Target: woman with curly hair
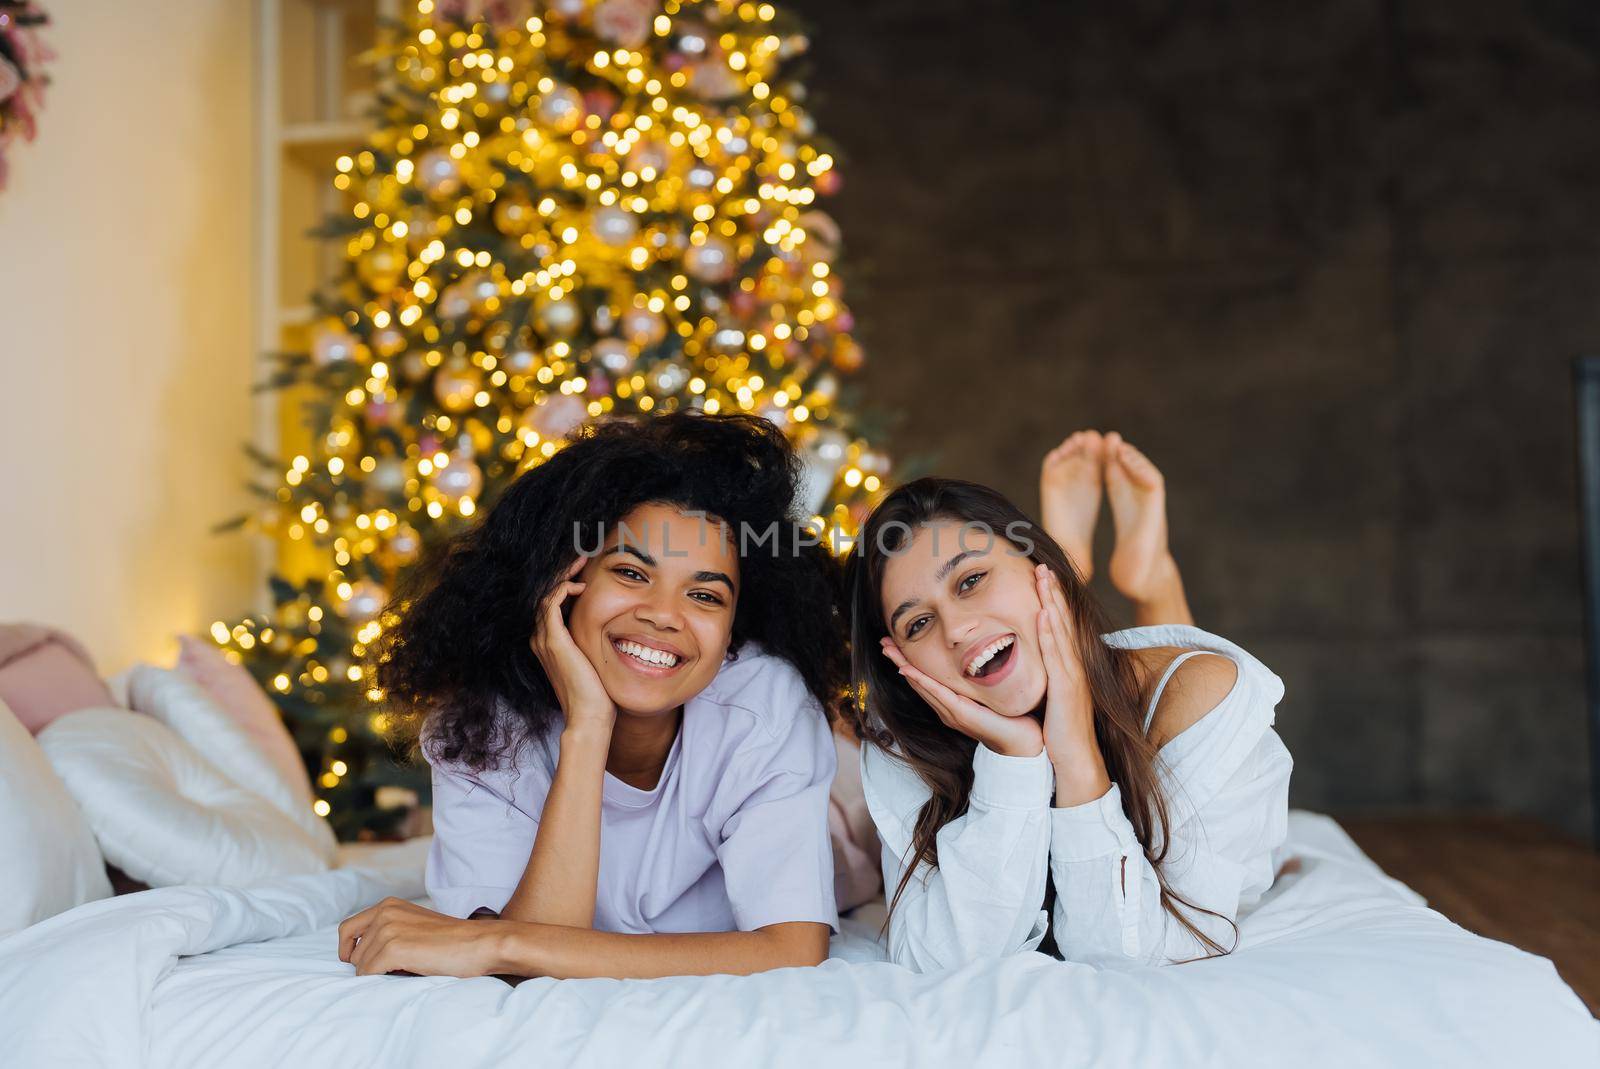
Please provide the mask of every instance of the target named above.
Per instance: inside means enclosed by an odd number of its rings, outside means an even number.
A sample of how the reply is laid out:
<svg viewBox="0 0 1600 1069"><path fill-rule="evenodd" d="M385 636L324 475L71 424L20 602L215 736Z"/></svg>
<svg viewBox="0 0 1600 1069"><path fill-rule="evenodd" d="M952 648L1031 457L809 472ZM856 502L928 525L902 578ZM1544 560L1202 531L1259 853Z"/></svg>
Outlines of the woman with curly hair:
<svg viewBox="0 0 1600 1069"><path fill-rule="evenodd" d="M844 693L848 679L839 571L833 558L792 514L800 466L782 433L763 419L683 413L590 427L541 465L520 476L478 522L414 572L397 598L402 617L376 650L377 680L432 766L435 836L426 866L426 887L439 913L392 898L343 922L339 954L361 973L643 978L681 974L744 973L822 962L837 921L826 807L837 758L825 713Z"/></svg>

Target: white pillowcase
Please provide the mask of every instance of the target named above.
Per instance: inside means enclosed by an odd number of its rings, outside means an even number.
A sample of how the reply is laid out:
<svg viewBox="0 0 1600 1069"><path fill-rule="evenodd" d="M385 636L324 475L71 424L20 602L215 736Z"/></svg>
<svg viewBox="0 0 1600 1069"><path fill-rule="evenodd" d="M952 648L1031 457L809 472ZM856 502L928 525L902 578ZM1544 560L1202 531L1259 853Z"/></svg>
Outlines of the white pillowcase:
<svg viewBox="0 0 1600 1069"><path fill-rule="evenodd" d="M37 742L83 811L105 858L135 879L155 887L188 884L244 885L264 878L326 870L330 864L320 841L259 795L234 783L170 728L152 717L108 707L80 710L58 718L39 734Z"/></svg>
<svg viewBox="0 0 1600 1069"><path fill-rule="evenodd" d="M127 694L130 707L164 722L229 779L262 798L302 829L317 847L326 865L336 859L338 842L328 822L313 811L234 717L221 707L201 685L182 672L140 664L127 672Z"/></svg>
<svg viewBox="0 0 1600 1069"><path fill-rule="evenodd" d="M0 937L83 903L109 897L112 890L99 849L79 807L46 758L45 753L4 702L0 700Z"/></svg>

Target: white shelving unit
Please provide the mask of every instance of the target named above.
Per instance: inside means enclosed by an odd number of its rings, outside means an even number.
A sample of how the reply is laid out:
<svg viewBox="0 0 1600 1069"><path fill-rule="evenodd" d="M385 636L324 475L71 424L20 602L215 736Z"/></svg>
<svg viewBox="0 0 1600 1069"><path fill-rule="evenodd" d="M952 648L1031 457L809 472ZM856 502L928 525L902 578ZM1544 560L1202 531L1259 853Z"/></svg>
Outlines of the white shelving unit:
<svg viewBox="0 0 1600 1069"><path fill-rule="evenodd" d="M257 354L304 346L313 313L308 297L339 268L339 250L306 235L339 205L331 181L337 156L360 148L371 125L367 113L374 98L371 70L359 58L376 43L381 21L399 19L402 0L256 0L257 82L256 284L253 333ZM265 391L256 398L253 434L255 445L270 456L294 450L302 433L285 407L293 405L292 394ZM265 577L280 565L280 546L262 537L257 550L260 608L271 605Z"/></svg>

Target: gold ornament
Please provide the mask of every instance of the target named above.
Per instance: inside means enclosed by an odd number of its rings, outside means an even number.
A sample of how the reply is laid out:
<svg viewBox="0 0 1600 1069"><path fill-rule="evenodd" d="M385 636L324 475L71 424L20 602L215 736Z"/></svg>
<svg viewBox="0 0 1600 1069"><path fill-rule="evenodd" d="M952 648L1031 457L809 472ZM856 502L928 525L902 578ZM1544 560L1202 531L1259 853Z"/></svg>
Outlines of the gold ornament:
<svg viewBox="0 0 1600 1069"><path fill-rule="evenodd" d="M461 358L454 358L434 373L433 386L435 396L445 411L455 414L464 412L474 407L476 394L481 388L481 378L479 370Z"/></svg>
<svg viewBox="0 0 1600 1069"><path fill-rule="evenodd" d="M420 535L410 524L400 523L383 543L378 555L380 563L390 571L410 564L416 560L420 554L422 543Z"/></svg>
<svg viewBox="0 0 1600 1069"><path fill-rule="evenodd" d="M569 134L576 130L582 123L584 111L582 96L572 86L558 85L542 97L537 107L537 113L542 122L560 133Z"/></svg>
<svg viewBox="0 0 1600 1069"><path fill-rule="evenodd" d="M533 232L537 228L540 217L526 194L520 188L497 196L492 215L495 226L500 232L509 236L516 237Z"/></svg>
<svg viewBox="0 0 1600 1069"><path fill-rule="evenodd" d="M576 300L570 297L552 298L545 296L536 304L535 319L542 334L558 338L569 337L577 331L583 320L582 312Z"/></svg>
<svg viewBox="0 0 1600 1069"><path fill-rule="evenodd" d="M356 262L356 273L364 285L374 293L385 294L398 287L403 279L408 260L403 249L391 244L382 244L364 252Z"/></svg>

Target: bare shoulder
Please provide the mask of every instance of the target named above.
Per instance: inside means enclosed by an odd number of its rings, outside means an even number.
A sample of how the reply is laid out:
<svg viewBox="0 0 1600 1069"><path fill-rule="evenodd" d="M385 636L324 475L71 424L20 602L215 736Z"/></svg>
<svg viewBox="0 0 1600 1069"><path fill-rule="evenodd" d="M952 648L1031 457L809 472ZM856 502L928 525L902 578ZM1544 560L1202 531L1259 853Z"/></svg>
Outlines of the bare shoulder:
<svg viewBox="0 0 1600 1069"><path fill-rule="evenodd" d="M1207 653L1186 659L1175 671L1162 692L1150 731L1151 741L1159 747L1184 732L1221 704L1232 691L1237 681L1239 669L1233 659L1223 654Z"/></svg>

